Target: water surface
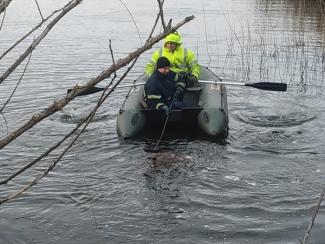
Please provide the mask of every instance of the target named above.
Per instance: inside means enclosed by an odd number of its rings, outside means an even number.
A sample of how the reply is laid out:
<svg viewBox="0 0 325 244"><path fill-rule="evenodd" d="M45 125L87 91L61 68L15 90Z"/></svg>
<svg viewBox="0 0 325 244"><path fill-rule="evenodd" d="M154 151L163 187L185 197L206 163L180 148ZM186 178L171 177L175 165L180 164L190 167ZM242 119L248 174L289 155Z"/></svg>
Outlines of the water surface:
<svg viewBox="0 0 325 244"><path fill-rule="evenodd" d="M165 1L165 19L173 18L173 24L190 15L196 15L195 20L181 28L184 44L196 52L200 63L226 80L249 82L267 81L288 83L288 92L281 93L231 86L227 86L230 123L228 137L217 142L194 136L188 131L188 137L167 133L161 146L165 151L189 157L188 161L157 169L152 167L150 150L158 138L145 138L123 141L118 137L115 127L117 113L127 93L127 89L118 90L107 100L83 135L47 177L16 200L0 206L0 243L238 243L296 243L302 238L310 220L313 205L319 196L324 180L324 68L324 22L315 4L305 0L305 6L291 1L242 0L202 1ZM139 30L139 34L128 12L120 1L86 0L57 24L34 52L26 73L14 96L4 111L9 131L13 131L30 117L64 96L67 89L77 83L84 84L112 63L108 47L111 38L115 59L123 58L131 51L141 46L151 29L157 14L157 1L123 1L131 12ZM96 104L99 94L77 98L61 111L49 117L0 151L1 179L5 178L42 153L72 129ZM35 5L28 0L12 1L7 11L3 28L0 33L0 54L41 20ZM0 186L1 198L17 191L46 169L53 159L59 155L60 149L7 185ZM0 104L4 103L14 88L24 68L25 61L0 87ZM310 243L324 243L325 217L322 205L311 234ZM1 73L18 58L35 36L32 36L0 62ZM129 83L141 75L151 52L144 53L123 83ZM44 16L64 5L65 0L39 2ZM6 136L7 128L1 117L0 137Z"/></svg>

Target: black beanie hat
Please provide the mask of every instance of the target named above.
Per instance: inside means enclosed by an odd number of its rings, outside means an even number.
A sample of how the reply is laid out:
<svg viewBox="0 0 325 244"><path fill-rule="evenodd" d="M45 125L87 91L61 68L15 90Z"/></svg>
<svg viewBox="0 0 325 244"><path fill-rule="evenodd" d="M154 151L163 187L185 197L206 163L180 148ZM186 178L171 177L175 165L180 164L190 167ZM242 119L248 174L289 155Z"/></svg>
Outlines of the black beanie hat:
<svg viewBox="0 0 325 244"><path fill-rule="evenodd" d="M161 56L163 57L158 58L157 63L157 69L166 67L170 67L170 62L167 57Z"/></svg>

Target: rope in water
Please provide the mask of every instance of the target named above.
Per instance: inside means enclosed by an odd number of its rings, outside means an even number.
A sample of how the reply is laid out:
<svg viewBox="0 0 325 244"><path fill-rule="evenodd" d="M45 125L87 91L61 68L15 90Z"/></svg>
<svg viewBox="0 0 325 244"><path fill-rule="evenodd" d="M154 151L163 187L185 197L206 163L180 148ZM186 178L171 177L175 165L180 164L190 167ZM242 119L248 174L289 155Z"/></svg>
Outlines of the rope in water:
<svg viewBox="0 0 325 244"><path fill-rule="evenodd" d="M167 114L164 124L161 134L154 148L154 152L157 152L158 148L159 145L161 141L165 131L168 121L171 108L172 108L175 101L175 95L169 107L169 112Z"/></svg>

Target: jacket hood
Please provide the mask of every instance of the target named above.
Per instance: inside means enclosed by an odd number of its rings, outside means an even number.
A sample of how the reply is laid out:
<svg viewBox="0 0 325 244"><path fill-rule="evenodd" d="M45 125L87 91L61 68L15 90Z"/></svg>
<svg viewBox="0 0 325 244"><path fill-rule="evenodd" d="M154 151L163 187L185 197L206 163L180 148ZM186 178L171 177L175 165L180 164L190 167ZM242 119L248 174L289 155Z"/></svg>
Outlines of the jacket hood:
<svg viewBox="0 0 325 244"><path fill-rule="evenodd" d="M164 42L164 47L166 43L169 42L173 42L178 44L178 45L182 44L182 39L181 35L177 32L174 32L165 37Z"/></svg>

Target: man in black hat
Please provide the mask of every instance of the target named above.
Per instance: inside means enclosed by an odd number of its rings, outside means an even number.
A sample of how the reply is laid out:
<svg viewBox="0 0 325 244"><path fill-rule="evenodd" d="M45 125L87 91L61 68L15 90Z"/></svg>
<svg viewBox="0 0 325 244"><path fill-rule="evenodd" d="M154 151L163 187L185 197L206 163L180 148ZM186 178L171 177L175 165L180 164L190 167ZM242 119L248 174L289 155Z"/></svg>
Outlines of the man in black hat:
<svg viewBox="0 0 325 244"><path fill-rule="evenodd" d="M184 79L174 72L170 70L170 61L165 57L160 57L157 61L156 69L155 70L146 83L144 87L145 93L145 101L150 109L163 110L167 115L170 109L181 109L186 106L182 100L185 89L185 82L181 81Z"/></svg>

